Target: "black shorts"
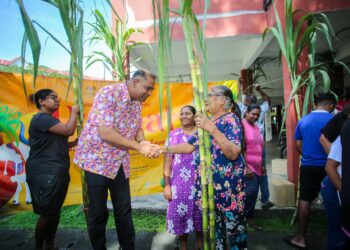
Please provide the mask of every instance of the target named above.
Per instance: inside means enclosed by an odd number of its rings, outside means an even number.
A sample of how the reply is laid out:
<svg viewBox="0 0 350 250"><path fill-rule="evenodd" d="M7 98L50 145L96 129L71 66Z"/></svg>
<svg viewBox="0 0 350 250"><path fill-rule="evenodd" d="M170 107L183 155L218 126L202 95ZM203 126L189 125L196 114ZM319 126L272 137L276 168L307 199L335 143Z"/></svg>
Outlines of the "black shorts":
<svg viewBox="0 0 350 250"><path fill-rule="evenodd" d="M50 216L59 214L67 193L68 188L70 180L69 174L61 175L51 175L39 175L28 178L27 182L31 192L33 209L36 214Z"/></svg>
<svg viewBox="0 0 350 250"><path fill-rule="evenodd" d="M314 166L301 166L300 175L300 200L305 201L311 202L317 197L320 190L320 186L321 182L326 175L326 173L324 169L324 167Z"/></svg>

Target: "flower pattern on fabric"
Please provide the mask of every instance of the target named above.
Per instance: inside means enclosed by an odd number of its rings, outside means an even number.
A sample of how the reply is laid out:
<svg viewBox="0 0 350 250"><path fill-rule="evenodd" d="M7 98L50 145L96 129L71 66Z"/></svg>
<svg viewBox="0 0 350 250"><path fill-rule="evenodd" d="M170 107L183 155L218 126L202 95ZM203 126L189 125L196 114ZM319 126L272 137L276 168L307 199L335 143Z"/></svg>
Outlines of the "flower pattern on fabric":
<svg viewBox="0 0 350 250"><path fill-rule="evenodd" d="M115 178L121 165L123 166L126 179L130 174L130 158L128 150L118 148L108 143L101 140L98 133L98 127L102 126L115 129L123 136L133 141L137 132L141 127L142 123L141 110L141 103L138 101L131 101L128 91L126 83L116 84L108 85L100 89L96 95L88 117L88 120L79 138L79 141L75 151L74 163L83 169L87 171L99 174L112 179Z"/></svg>
<svg viewBox="0 0 350 250"><path fill-rule="evenodd" d="M188 206L181 202L177 207L177 213L182 217L185 215L188 210Z"/></svg>
<svg viewBox="0 0 350 250"><path fill-rule="evenodd" d="M198 170L195 159L198 153L195 151L191 154L177 154L173 155L171 178L170 182L172 193L172 199L168 204L167 215L166 220L167 230L169 233L173 233L177 235L181 235L185 233L190 233L194 231L202 231L202 224L201 203L197 196L198 191L196 189L195 180L198 175ZM174 145L186 142L191 136L184 133L182 129L180 128L171 132L168 142L168 145Z"/></svg>
<svg viewBox="0 0 350 250"><path fill-rule="evenodd" d="M246 244L245 237L240 237L246 235L246 224L244 214L245 186L244 178L245 172L245 164L242 155L239 155L236 160L230 160L223 154L217 141L211 137L211 146L213 179L216 227L216 249L226 249L224 242L226 242L226 234L229 238L230 242L235 242L234 245L230 244L231 250L238 245L242 250ZM227 113L215 121L215 123L220 132L224 134L226 138L237 146L241 146L242 136L242 129L241 124L237 116L231 113ZM198 148L198 136L196 134L187 141ZM197 190L200 183L200 175L196 180L196 184ZM233 241L232 239L238 237L243 241ZM199 156L196 161L199 162ZM198 194L200 199L201 194Z"/></svg>
<svg viewBox="0 0 350 250"><path fill-rule="evenodd" d="M169 233L175 233L174 228L174 224L172 220L167 220L166 225L167 223L167 228Z"/></svg>
<svg viewBox="0 0 350 250"><path fill-rule="evenodd" d="M189 233L194 231L193 219L192 221L192 219L188 219L187 222L187 227L185 231L185 233Z"/></svg>
<svg viewBox="0 0 350 250"><path fill-rule="evenodd" d="M177 195L177 187L176 186L172 186L171 188L172 192L172 199L175 200L178 198Z"/></svg>
<svg viewBox="0 0 350 250"><path fill-rule="evenodd" d="M182 168L180 170L180 175L185 183L186 182L187 182L191 176L191 171L190 169Z"/></svg>

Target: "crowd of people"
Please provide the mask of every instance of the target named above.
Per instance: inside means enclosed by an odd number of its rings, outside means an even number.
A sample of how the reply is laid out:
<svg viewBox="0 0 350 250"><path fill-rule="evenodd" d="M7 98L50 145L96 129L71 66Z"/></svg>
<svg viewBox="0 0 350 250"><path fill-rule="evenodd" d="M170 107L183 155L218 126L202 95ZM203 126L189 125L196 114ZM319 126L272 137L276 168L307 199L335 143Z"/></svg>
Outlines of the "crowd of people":
<svg viewBox="0 0 350 250"><path fill-rule="evenodd" d="M130 172L130 160L129 149L134 150L149 158L155 158L164 155L164 197L168 202L166 221L166 230L178 236L181 249L187 249L187 235L195 231L196 239L196 249L203 249L203 242L201 177L200 161L198 150L199 141L198 129L202 129L210 134L211 169L213 176L215 215L215 243L217 249L247 249L247 226L259 230L263 229L253 221L253 216L260 187L262 209L268 209L274 205L269 199L268 183L265 158L264 125L265 116L270 104L270 98L257 86L256 90L265 101L259 106L256 96L247 94L243 103L235 103L231 89L224 86L215 86L210 89L205 106L211 118L196 113L196 109L190 105L183 106L180 111L181 127L172 131L164 146L153 144L146 140L142 129L141 104L152 94L157 76L146 70L137 70L128 82L108 85L100 89L95 97L85 126L79 137L73 162L85 173L89 202L87 217L88 232L92 248L97 250L106 249L106 226L108 218L107 199L109 191L112 203L118 239L121 249L135 249L135 231L132 219L129 178ZM335 106L335 98L333 94L328 93L317 96L316 109L299 121L295 134L297 149L301 154L300 189L300 199L298 209L298 230L297 235L284 239L287 243L300 249L307 248L305 237L310 210L310 205L321 189L329 222L328 249L349 249L350 226L349 161L350 133L350 104L334 117L330 114ZM67 193L69 181L69 161L68 149L76 144L68 142L68 137L74 133L80 108L74 105L69 120L65 125L51 115L59 108L60 99L53 90L43 89L34 94L35 103L39 111L32 119L29 129L30 154L27 163L27 179L33 199L34 212L39 215L35 231L36 249L55 249L54 240L59 221L60 211Z"/></svg>
<svg viewBox="0 0 350 250"><path fill-rule="evenodd" d="M342 249L350 249L349 218L350 209L349 204L349 195L348 191L345 187L349 188L346 179L342 179L342 172L349 174L349 161L341 167L342 160L350 157L345 153L350 151L345 150L349 145L350 132L346 133L346 128L345 124L349 117L350 111L350 105L345 106L343 110L334 116L331 114L335 109L337 102L336 97L331 93L323 93L318 95L315 101L316 107L312 112L302 118L298 123L295 132L296 147L301 155L300 179L300 191L298 209L297 234L293 236L284 238L285 242L294 247L300 249L307 249L306 234L310 213L311 204L321 191L327 216L328 226L327 249L331 250Z"/></svg>

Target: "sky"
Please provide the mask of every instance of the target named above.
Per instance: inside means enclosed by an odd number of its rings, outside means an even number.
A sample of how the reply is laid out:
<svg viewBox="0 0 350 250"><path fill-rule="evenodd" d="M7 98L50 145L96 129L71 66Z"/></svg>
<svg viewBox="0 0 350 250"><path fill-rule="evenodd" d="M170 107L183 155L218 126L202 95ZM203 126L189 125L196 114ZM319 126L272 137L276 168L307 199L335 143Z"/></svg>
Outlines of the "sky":
<svg viewBox="0 0 350 250"><path fill-rule="evenodd" d="M21 46L24 29L19 9L16 0L0 0L0 59L10 60L20 56L21 52ZM41 0L22 0L30 18L38 22L53 34L68 47L67 38L57 8ZM69 54L44 32L36 26L41 44L41 54L39 64L44 65L57 70L69 70L69 65L70 59ZM81 4L84 10L84 39L87 39L91 34L91 28L85 22L93 22L94 18L91 14L92 10L96 8L106 15L107 20L111 20L111 14L106 6L105 1L101 0L82 0ZM103 78L105 73L106 79L112 79L106 70L105 72L101 63L97 63L84 71L84 75L92 76L100 78ZM89 46L89 42L85 42L84 47L84 56L89 55L92 50L108 51L103 44L97 44L93 46ZM27 48L26 61L32 62L30 47L28 43Z"/></svg>

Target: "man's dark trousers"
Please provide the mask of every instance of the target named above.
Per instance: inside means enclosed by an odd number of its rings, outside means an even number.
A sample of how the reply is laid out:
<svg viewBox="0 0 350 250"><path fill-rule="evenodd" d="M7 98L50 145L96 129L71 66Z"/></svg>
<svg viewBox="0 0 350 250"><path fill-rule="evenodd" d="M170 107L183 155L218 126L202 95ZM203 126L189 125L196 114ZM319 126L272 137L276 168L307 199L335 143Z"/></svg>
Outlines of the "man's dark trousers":
<svg viewBox="0 0 350 250"><path fill-rule="evenodd" d="M91 245L94 250L106 250L106 226L109 216L106 203L107 203L108 191L109 189L114 211L115 223L120 247L124 250L134 250L135 232L132 220L129 179L125 179L125 174L121 166L115 179L110 179L101 175L85 171L86 178L88 189L88 195L90 200L88 212L88 228Z"/></svg>

